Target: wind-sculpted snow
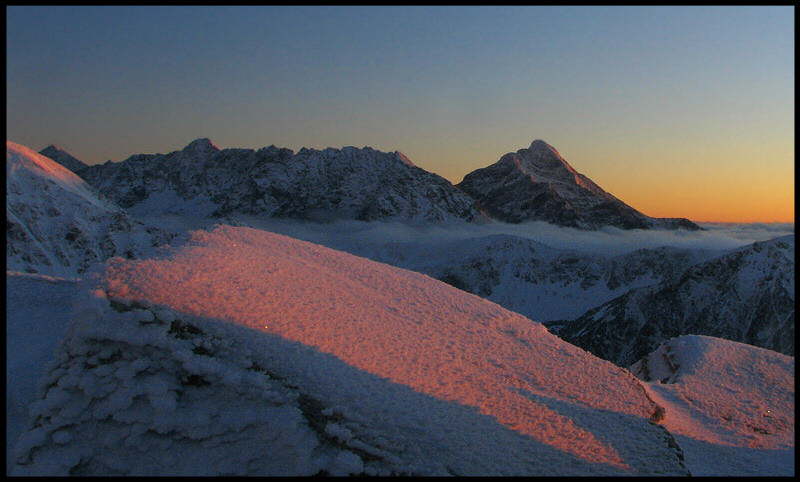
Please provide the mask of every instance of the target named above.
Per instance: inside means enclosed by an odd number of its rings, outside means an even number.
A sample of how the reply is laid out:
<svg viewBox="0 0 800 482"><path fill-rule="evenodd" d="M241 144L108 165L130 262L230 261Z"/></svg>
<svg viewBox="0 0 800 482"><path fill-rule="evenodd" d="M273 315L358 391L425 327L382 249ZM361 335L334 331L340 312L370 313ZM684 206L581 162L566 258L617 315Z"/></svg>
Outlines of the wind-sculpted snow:
<svg viewBox="0 0 800 482"><path fill-rule="evenodd" d="M32 428L23 434L15 450L15 474L220 475L402 474L413 475L686 475L673 439L663 428L649 421L659 410L632 374L558 339L538 323L428 277L291 238L252 229L221 226L210 232L193 232L183 244L152 260L113 259L79 308L39 402L34 405Z"/></svg>
<svg viewBox="0 0 800 482"><path fill-rule="evenodd" d="M654 351L631 367L632 372L647 384L650 395L664 407L663 423L676 438L686 454L686 463L693 475L721 476L764 475L794 476L795 403L794 376L794 358L771 351L735 342L704 336L686 335L665 341Z"/></svg>
<svg viewBox="0 0 800 482"><path fill-rule="evenodd" d="M593 309L573 321L549 323L560 337L601 357L624 366L629 365L656 348L662 342L672 337L688 334L708 335L770 349L793 356L795 347L794 234L734 249L726 254L690 267L673 281L633 290Z"/></svg>
<svg viewBox="0 0 800 482"><path fill-rule="evenodd" d="M7 141L7 268L14 270L64 277L74 277L86 271L93 264L114 256L137 257L151 247L167 242L170 238L165 233L136 221L118 206L105 199L68 169L26 147Z"/></svg>

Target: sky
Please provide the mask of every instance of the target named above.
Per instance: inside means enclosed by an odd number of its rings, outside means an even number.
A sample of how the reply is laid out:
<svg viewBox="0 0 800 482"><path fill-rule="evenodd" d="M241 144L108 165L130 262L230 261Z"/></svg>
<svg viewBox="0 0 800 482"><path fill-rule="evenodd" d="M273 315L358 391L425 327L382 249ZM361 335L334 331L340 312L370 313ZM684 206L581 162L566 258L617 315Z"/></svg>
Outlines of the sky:
<svg viewBox="0 0 800 482"><path fill-rule="evenodd" d="M7 6L7 140L39 150L53 143L88 164L122 160L137 153L165 153L180 149L196 138L209 137L219 148L259 148L272 144L293 149L355 146L402 152L418 166L458 183L470 172L541 139L554 146L572 166L619 199L653 217L685 217L700 222L794 222L794 7L692 7L382 6L101 7L95 6Z"/></svg>

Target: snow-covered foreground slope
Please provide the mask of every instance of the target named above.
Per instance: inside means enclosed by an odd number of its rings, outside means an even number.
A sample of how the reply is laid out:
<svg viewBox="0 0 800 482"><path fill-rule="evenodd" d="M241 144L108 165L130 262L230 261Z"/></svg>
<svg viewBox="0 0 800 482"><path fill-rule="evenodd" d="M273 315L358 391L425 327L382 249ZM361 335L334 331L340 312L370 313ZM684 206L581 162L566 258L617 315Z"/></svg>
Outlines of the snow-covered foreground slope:
<svg viewBox="0 0 800 482"><path fill-rule="evenodd" d="M184 244L153 260L113 259L77 307L70 330L58 354L57 367L44 382L44 396L32 405L33 423L14 449L14 474L203 474L282 475L319 473L504 475L686 474L670 434L649 419L659 410L632 374L558 339L538 323L428 277L298 240L252 229L221 226L211 232L192 232Z"/></svg>
<svg viewBox="0 0 800 482"><path fill-rule="evenodd" d="M646 382L652 397L665 408L665 416L662 422L676 438L686 454L686 464L694 475L734 476L747 475L794 475L795 403L794 377L795 369L794 358L771 351L739 343L706 336L686 335L666 341L653 352L632 366L631 371Z"/></svg>
<svg viewBox="0 0 800 482"><path fill-rule="evenodd" d="M79 290L77 281L16 272L7 272L6 285L6 415L7 449L13 446L24 427L27 419L28 406L37 396L37 384L53 363L59 342L65 335L73 298ZM9 461L7 457L7 472Z"/></svg>
<svg viewBox="0 0 800 482"><path fill-rule="evenodd" d="M160 230L137 222L118 206L107 200L68 169L24 146L7 141L7 175L6 184L7 206L7 269L61 277L75 277L87 270L93 264L113 256L137 257L153 246L167 242L170 236Z"/></svg>

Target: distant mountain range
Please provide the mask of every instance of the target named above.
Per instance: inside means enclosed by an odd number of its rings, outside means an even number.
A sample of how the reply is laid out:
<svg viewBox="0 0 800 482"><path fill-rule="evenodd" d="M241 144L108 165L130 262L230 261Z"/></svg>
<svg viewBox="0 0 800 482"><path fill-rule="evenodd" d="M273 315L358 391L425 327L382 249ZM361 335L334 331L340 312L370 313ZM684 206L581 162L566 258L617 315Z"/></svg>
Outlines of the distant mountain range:
<svg viewBox="0 0 800 482"><path fill-rule="evenodd" d="M269 217L320 220L338 219L424 221L477 220L485 217L474 201L443 178L417 167L400 152L384 153L367 147L317 150L305 148L296 153L288 149L271 146L260 149L218 149L209 139L197 139L181 150L166 154L134 155L121 162L83 167L76 172L90 184L136 216L173 214L218 218L234 213Z"/></svg>
<svg viewBox="0 0 800 482"><path fill-rule="evenodd" d="M218 217L234 213L311 220L337 219L423 221L484 220L490 217L506 222L543 221L557 225L592 230L611 225L623 229L701 229L687 219L651 218L628 206L573 169L552 146L541 140L534 141L530 148L507 154L493 165L470 173L456 187L443 178L416 166L400 152L386 153L367 147L317 150L303 148L298 152L273 146L258 149L218 149L209 139L197 139L181 150L165 154L139 154L117 163L88 166L60 149L50 146L41 152L75 172L98 190L135 215L173 214Z"/></svg>

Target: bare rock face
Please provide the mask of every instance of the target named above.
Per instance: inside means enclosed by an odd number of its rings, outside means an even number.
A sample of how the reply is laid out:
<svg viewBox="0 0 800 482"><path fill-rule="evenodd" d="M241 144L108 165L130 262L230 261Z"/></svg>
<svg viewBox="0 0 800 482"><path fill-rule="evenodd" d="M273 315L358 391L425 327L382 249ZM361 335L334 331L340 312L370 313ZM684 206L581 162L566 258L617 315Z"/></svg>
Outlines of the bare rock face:
<svg viewBox="0 0 800 482"><path fill-rule="evenodd" d="M604 226L613 226L625 229L701 229L687 219L655 218L647 216L624 203L575 170L561 156L555 148L541 140L535 140L529 148L506 154L494 164L467 174L462 182L455 186L477 200L490 216L511 223L518 223L526 221L543 221L558 225L590 230L598 229Z"/></svg>

